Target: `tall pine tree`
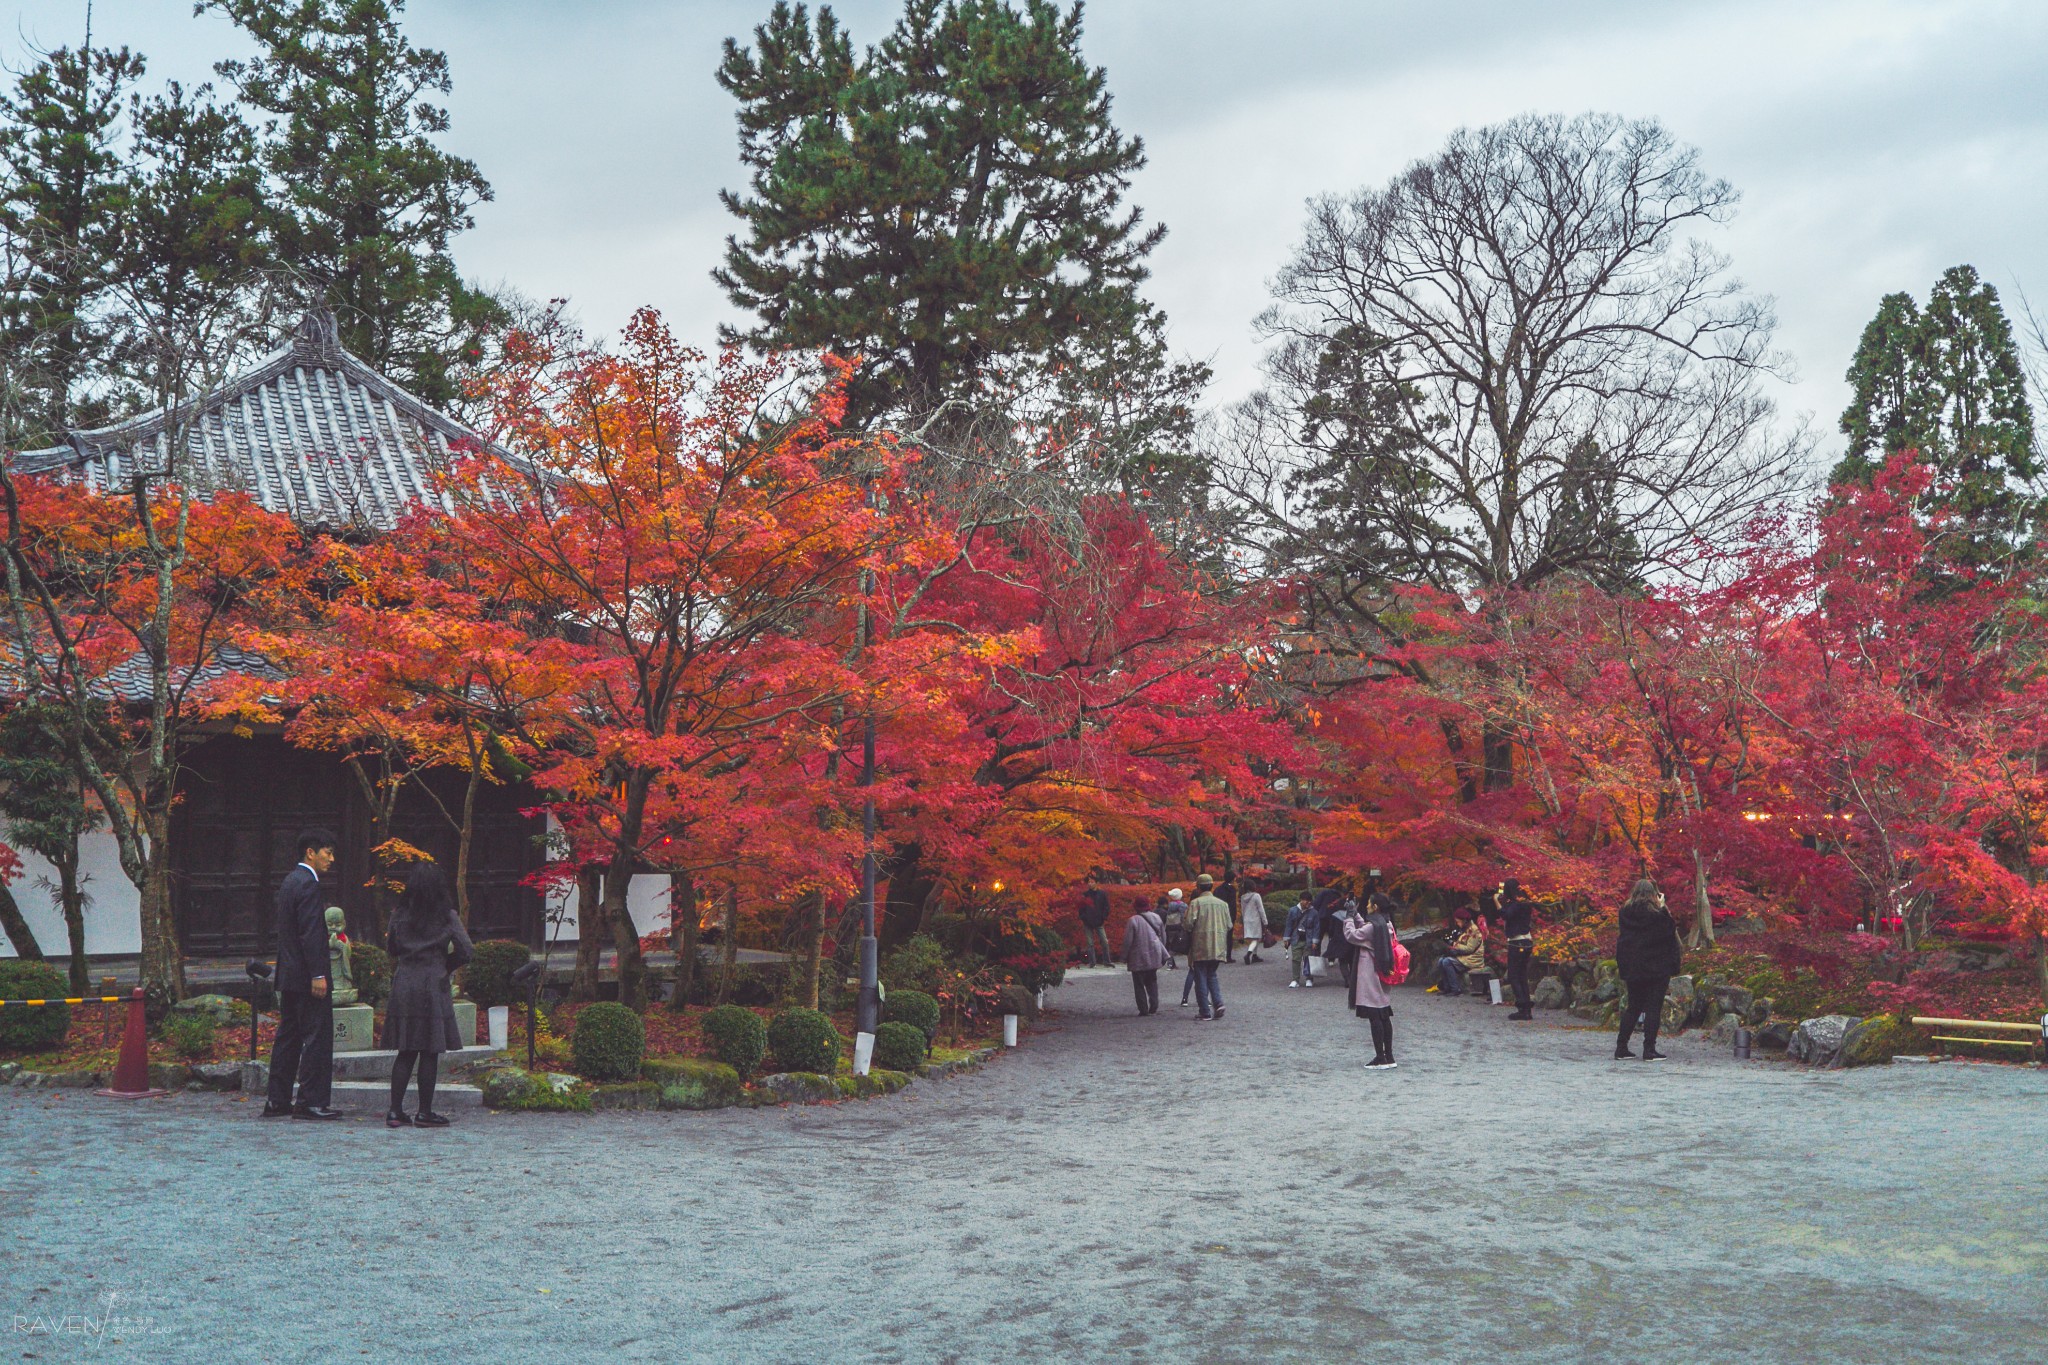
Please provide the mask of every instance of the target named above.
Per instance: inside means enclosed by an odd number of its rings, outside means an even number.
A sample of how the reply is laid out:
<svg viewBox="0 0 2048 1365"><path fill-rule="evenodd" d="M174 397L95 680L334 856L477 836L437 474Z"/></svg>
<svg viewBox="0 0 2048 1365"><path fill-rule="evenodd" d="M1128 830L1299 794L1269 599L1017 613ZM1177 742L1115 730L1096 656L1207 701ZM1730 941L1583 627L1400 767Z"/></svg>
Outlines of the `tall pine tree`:
<svg viewBox="0 0 2048 1365"><path fill-rule="evenodd" d="M883 41L858 56L832 10L778 2L749 47L729 39L717 79L737 99L742 161L751 173L749 191L722 196L746 229L729 240L718 283L759 322L731 334L762 347L827 348L863 359L852 393L852 421L942 415L941 426L957 432L994 413L1030 416L1044 429L1115 427L1110 458L1141 463L1186 430L1188 407L1207 370L1168 360L1161 315L1139 295L1148 255L1164 234L1123 201L1145 159L1142 143L1114 127L1104 73L1081 56L1082 7L1062 12L1046 0L914 0Z"/></svg>
<svg viewBox="0 0 2048 1365"><path fill-rule="evenodd" d="M1960 265L1947 270L1934 285L1924 311L1907 292L1887 295L1863 335L1847 375L1855 393L1840 422L1849 446L1830 481L1868 483L1890 454L1913 448L1938 471L1948 491L1939 500L1974 527L1981 561L2001 557L2026 538L2038 518L2027 484L2041 474L2024 368L1995 287L1981 280L1972 266Z"/></svg>
<svg viewBox="0 0 2048 1365"><path fill-rule="evenodd" d="M218 104L204 84L189 93L174 81L160 95L135 99L126 179L119 200L115 250L116 279L109 305L121 332L114 360L132 386L136 406L155 407L183 398L192 354L206 350L209 368L216 371L268 337L267 292L261 287L270 243L270 217L254 133L233 106Z"/></svg>
<svg viewBox="0 0 2048 1365"><path fill-rule="evenodd" d="M491 199L491 189L473 162L442 150L434 140L450 126L446 110L433 102L452 88L445 54L412 46L397 25L404 0L204 0L239 24L264 50L257 58L217 63L218 72L235 82L245 103L273 115L261 153L276 196L275 261L299 280L308 302L322 301L337 314L343 345L431 401L445 403L454 396L453 370L503 314L494 299L464 283L449 252L450 239L471 224L474 205Z"/></svg>
<svg viewBox="0 0 2048 1365"><path fill-rule="evenodd" d="M118 202L123 183L119 144L123 112L133 83L143 74L144 60L127 49L96 48L89 38L78 48L59 48L35 62L0 100L0 248L5 256L4 295L0 295L0 381L5 416L0 443L31 447L56 440L67 427L92 424L108 415L107 394L93 387L108 355L109 331L95 308L113 265Z"/></svg>

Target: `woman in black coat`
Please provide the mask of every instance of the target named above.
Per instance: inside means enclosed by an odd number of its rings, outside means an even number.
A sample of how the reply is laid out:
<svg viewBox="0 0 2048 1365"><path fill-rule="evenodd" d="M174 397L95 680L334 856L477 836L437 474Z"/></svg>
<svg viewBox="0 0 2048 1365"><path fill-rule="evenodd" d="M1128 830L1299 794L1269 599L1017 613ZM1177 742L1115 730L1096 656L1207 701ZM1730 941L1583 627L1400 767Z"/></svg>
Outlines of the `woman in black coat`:
<svg viewBox="0 0 2048 1365"><path fill-rule="evenodd" d="M393 1066L387 1126L446 1126L450 1121L431 1110L440 1053L463 1046L453 1007L449 975L469 960L473 949L457 914L445 875L436 863L422 861L409 870L386 939L392 962L391 992L385 1015L382 1046L398 1051ZM418 1114L408 1117L401 1106L414 1067L418 1074L419 1105Z"/></svg>
<svg viewBox="0 0 2048 1365"><path fill-rule="evenodd" d="M1639 1019L1643 1029L1643 1061L1664 1058L1655 1048L1669 980L1678 973L1682 958L1677 929L1668 912L1664 896L1649 879L1638 880L1620 911L1616 959L1618 970L1627 988L1626 1008L1622 1011L1615 1053L1616 1059L1633 1058L1628 1044Z"/></svg>

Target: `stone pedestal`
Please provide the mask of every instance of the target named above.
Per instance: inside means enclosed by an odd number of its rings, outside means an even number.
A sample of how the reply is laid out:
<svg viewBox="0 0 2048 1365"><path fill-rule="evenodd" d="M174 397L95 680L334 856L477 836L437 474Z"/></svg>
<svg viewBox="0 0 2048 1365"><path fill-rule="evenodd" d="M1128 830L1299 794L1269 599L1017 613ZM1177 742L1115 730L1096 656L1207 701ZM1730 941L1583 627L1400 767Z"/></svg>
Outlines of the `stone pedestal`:
<svg viewBox="0 0 2048 1365"><path fill-rule="evenodd" d="M465 1046L478 1042L477 1023L477 1008L474 1003L466 1000L455 1000L454 1011L459 1033Z"/></svg>
<svg viewBox="0 0 2048 1365"><path fill-rule="evenodd" d="M338 1006L334 1011L334 1049L335 1053L365 1051L374 1048L374 1010L367 1005Z"/></svg>

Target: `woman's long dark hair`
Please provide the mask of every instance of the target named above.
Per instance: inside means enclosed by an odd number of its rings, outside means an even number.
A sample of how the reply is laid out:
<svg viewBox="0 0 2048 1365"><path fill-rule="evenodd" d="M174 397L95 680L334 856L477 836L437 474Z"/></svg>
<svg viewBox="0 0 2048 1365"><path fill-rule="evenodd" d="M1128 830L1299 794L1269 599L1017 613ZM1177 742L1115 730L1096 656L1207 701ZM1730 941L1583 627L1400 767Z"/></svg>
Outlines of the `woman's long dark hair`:
<svg viewBox="0 0 2048 1365"><path fill-rule="evenodd" d="M413 864L406 873L403 889L398 899L394 926L430 931L444 925L454 911L454 901L447 877L437 862L424 861Z"/></svg>
<svg viewBox="0 0 2048 1365"><path fill-rule="evenodd" d="M1625 909L1634 908L1650 910L1656 910L1659 892L1654 882L1645 877L1635 883L1623 907Z"/></svg>

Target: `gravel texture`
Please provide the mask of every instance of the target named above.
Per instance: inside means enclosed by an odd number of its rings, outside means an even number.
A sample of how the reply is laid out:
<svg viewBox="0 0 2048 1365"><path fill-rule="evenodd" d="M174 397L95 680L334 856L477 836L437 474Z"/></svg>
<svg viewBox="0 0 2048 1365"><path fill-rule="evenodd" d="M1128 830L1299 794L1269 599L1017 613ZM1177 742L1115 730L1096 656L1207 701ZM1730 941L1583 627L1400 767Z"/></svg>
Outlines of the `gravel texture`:
<svg viewBox="0 0 2048 1365"><path fill-rule="evenodd" d="M1136 1019L1123 974L1078 972L1023 1049L970 1076L922 1082L896 1097L830 1106L689 1114L495 1115L464 1105L450 1130L387 1132L372 1096L345 1123L260 1122L246 1099L195 1093L131 1104L48 1090L0 1090L0 1318L8 1359L194 1361L1436 1360L1765 1362L2040 1361L2048 1351L2048 1236L2039 1217L2041 1135L2048 1130L2048 1077L2033 1069L1956 1064L1813 1073L1778 1062L1737 1063L1689 1034L1663 1064L1612 1062L1610 1036L1551 1013L1523 1025L1480 1003L1395 991L1398 1071L1366 1073L1367 1033L1335 989L1289 990L1281 962L1222 968L1227 1017L1197 1025L1168 972L1159 1016Z"/></svg>

